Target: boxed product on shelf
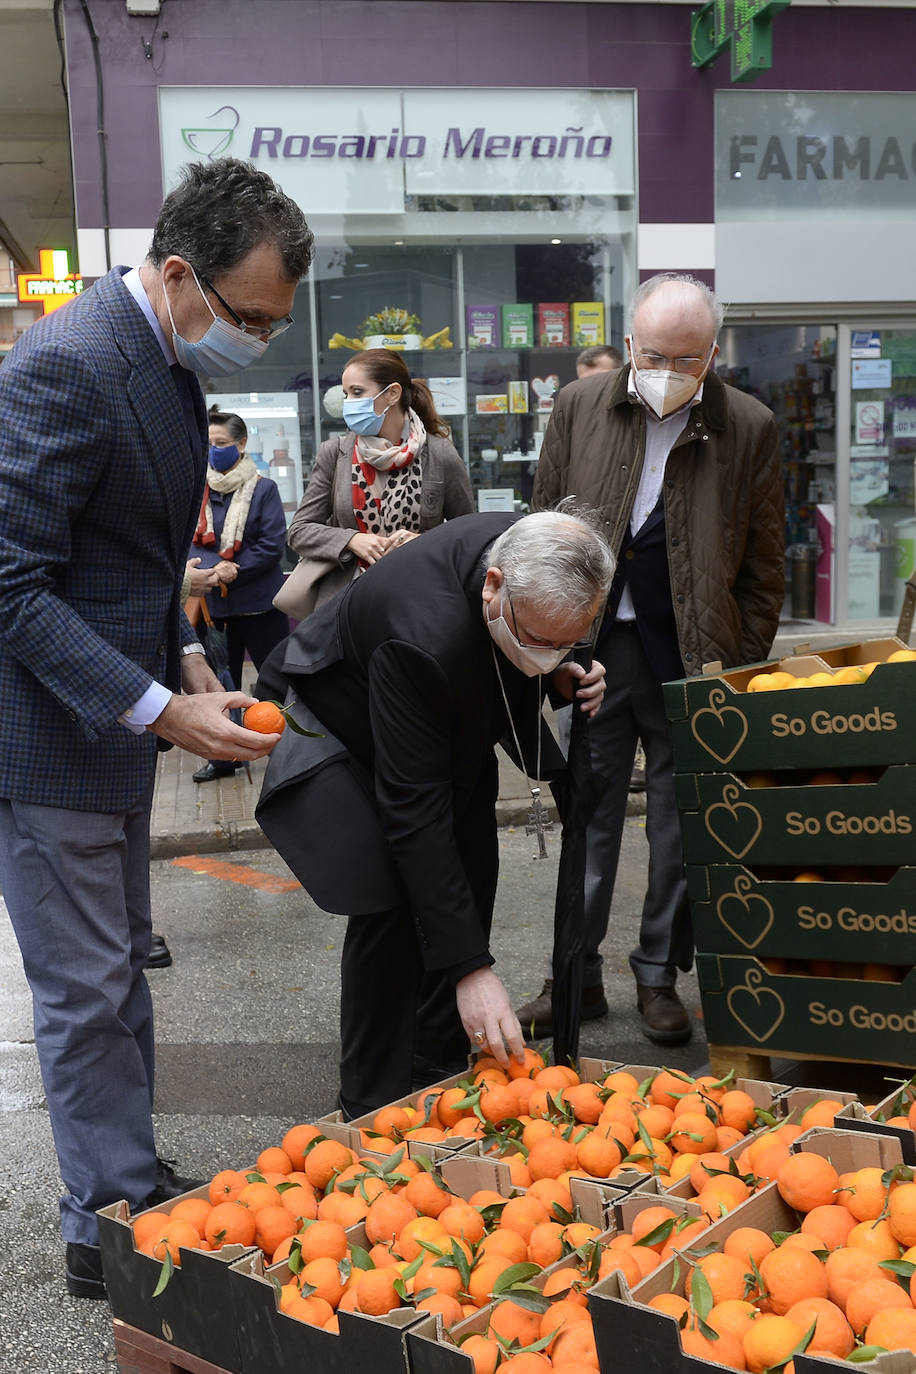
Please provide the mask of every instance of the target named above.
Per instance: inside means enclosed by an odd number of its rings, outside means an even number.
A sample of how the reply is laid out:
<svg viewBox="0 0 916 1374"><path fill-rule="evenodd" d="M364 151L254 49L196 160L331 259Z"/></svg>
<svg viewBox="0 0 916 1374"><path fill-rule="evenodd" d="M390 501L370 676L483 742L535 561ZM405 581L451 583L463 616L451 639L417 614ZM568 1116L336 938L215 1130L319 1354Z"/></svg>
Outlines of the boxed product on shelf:
<svg viewBox="0 0 916 1374"><path fill-rule="evenodd" d="M603 302L573 302L572 307L572 341L576 346L583 347L605 344L605 310Z"/></svg>
<svg viewBox="0 0 916 1374"><path fill-rule="evenodd" d="M502 328L502 347L512 349L534 347L534 312L532 303L514 303L512 304L503 304L501 308Z"/></svg>
<svg viewBox="0 0 916 1374"><path fill-rule="evenodd" d="M475 396L475 414L507 414L509 407L508 393L499 393L495 394L486 394Z"/></svg>
<svg viewBox="0 0 916 1374"><path fill-rule="evenodd" d="M499 307L495 305L467 305L466 310L466 322L467 344L469 349L496 349L500 342L500 328Z"/></svg>
<svg viewBox="0 0 916 1374"><path fill-rule="evenodd" d="M912 1067L916 1031L916 970L910 970L901 983L772 973L760 959L748 956L697 953L696 967L702 998L706 1033L710 1043L759 1054L802 1059L821 1058Z"/></svg>
<svg viewBox="0 0 916 1374"><path fill-rule="evenodd" d="M508 382L508 399L509 413L516 414L527 414L529 405L529 393L527 380L514 380Z"/></svg>
<svg viewBox="0 0 916 1374"><path fill-rule="evenodd" d="M799 872L801 882L787 877L764 879L739 863L688 864L686 871L696 948L725 954L745 953L805 960L829 958L837 962L867 964L878 963L903 967L916 965L916 867L901 867L883 881L872 880L869 867L857 868L846 881L832 880L830 868L816 874L807 863Z"/></svg>
<svg viewBox="0 0 916 1374"><path fill-rule="evenodd" d="M664 684L665 707L672 731L676 772L699 772L851 767L916 762L916 661L887 663L891 654L909 652L901 639L886 637L811 653L797 653L778 660ZM828 681L817 687L794 688L790 679L804 680L818 673L856 677L856 669L878 662L864 682ZM765 678L780 684L776 690L747 690L754 678Z"/></svg>
<svg viewBox="0 0 916 1374"><path fill-rule="evenodd" d="M832 780L818 786L813 780L797 785L755 787L731 773L678 774L674 780L686 863L716 864L744 861L752 865L783 865L800 870L849 865L894 866L912 863L916 820L916 765L897 765L886 768L874 782L853 784Z"/></svg>
<svg viewBox="0 0 916 1374"><path fill-rule="evenodd" d="M216 1251L181 1249L181 1266L174 1269L159 1296L153 1296L163 1274L163 1262L135 1249L128 1204L122 1200L98 1211L99 1239L109 1302L113 1316L130 1326L169 1343L232 1374L241 1374L242 1367L237 1316L232 1298L229 1276L232 1263L257 1252L240 1245L227 1245ZM207 1197L206 1186L184 1196ZM153 1210L167 1215L174 1203L167 1203Z"/></svg>
<svg viewBox="0 0 916 1374"><path fill-rule="evenodd" d="M558 302L554 303L539 303L537 309L537 339L540 346L555 347L568 347L570 340L570 312L568 303Z"/></svg>

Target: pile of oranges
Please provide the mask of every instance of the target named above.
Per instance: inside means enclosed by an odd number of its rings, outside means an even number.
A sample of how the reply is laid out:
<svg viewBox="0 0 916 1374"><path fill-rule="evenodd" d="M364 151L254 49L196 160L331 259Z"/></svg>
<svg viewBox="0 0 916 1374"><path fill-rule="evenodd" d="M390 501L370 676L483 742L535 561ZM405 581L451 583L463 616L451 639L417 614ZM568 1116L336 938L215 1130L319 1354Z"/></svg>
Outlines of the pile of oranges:
<svg viewBox="0 0 916 1374"><path fill-rule="evenodd" d="M810 688L835 685L856 685L866 682L871 674L882 662L891 663L916 661L916 651L902 648L891 653L886 660L874 661L859 665L851 665L833 670L822 670L806 676L793 674L781 669L771 669L756 674L749 679L744 690L751 693L798 688Z"/></svg>

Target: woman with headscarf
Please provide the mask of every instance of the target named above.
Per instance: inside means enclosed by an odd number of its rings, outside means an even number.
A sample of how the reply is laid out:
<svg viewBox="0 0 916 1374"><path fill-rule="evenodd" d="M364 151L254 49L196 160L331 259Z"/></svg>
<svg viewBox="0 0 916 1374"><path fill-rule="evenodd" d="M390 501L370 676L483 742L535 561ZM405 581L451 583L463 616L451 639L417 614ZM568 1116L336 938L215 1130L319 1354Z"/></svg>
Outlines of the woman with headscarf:
<svg viewBox="0 0 916 1374"><path fill-rule="evenodd" d="M316 605L322 604L364 570L401 545L446 520L474 512L475 506L466 466L448 436L448 427L437 413L429 388L422 379L412 378L402 356L389 349L370 349L354 354L342 373L343 417L349 432L330 438L320 445L306 491L288 531L289 546L302 557L330 560L332 569L321 580Z"/></svg>
<svg viewBox="0 0 916 1374"><path fill-rule="evenodd" d="M286 540L286 519L276 482L261 475L246 450L248 430L240 416L222 412L214 405L209 412L209 461L199 520L193 539L192 554L200 557L201 566L214 569L220 582L205 598L214 626L225 630L229 673L236 688L241 689L242 667L246 650L258 670L269 652L289 633L289 619L273 607L273 598L283 582L281 562ZM211 760L193 774L195 782L205 782L234 773L238 764Z"/></svg>

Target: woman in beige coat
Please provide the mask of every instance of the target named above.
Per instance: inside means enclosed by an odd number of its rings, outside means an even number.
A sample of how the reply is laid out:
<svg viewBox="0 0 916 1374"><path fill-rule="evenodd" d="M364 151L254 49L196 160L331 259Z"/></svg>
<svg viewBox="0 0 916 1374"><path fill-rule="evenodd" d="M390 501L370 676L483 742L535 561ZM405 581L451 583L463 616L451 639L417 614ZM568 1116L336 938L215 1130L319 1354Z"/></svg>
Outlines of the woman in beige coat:
<svg viewBox="0 0 916 1374"><path fill-rule="evenodd" d="M435 408L428 386L421 379L412 379L401 354L385 349L370 349L355 354L343 371L344 414L348 432L325 441L319 448L304 497L288 529L288 544L301 557L335 560L329 572L322 578L316 604L322 604L360 573L398 546L447 520L475 511L468 472Z"/></svg>

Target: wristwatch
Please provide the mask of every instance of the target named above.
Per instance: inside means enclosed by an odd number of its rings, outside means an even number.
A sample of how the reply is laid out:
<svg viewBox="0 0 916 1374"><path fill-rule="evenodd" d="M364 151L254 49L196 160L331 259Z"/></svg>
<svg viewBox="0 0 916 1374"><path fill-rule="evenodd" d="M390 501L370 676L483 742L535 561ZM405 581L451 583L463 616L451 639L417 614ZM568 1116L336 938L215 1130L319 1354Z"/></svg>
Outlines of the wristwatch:
<svg viewBox="0 0 916 1374"><path fill-rule="evenodd" d="M182 656L205 653L204 646L199 642L194 642L181 646L180 652Z"/></svg>

